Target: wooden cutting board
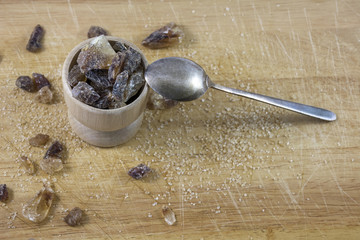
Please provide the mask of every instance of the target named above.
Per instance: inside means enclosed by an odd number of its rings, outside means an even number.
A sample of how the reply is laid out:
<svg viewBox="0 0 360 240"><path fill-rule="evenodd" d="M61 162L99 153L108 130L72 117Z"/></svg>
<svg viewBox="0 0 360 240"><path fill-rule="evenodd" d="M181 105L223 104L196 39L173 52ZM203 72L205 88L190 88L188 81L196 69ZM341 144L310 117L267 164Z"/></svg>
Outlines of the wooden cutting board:
<svg viewBox="0 0 360 240"><path fill-rule="evenodd" d="M360 86L359 81L360 5L358 1L212 1L69 1L1 1L0 6L0 102L1 115L0 180L10 188L10 200L0 207L0 239L131 239L358 239L360 230L359 123ZM111 34L131 41L141 48L150 63L165 56L180 56L190 58L203 66L214 82L228 86L313 105L334 111L339 118L334 122L327 123L242 98L211 90L199 100L180 104L169 110L146 111L144 123L136 137L122 146L106 149L91 146L82 141L72 131L67 120L67 110L63 99L60 76L62 64L71 49L86 38L88 27L96 24L107 29ZM67 155L63 171L51 177L40 170L33 176L26 175L17 160L21 154L39 162L50 143L43 148L30 147L27 140L38 133L50 134L51 141L59 140L66 145ZM23 205L41 189L43 178L51 181L56 192L56 199L47 219L39 224L27 222L21 213ZM54 104L46 105L35 102L34 95L15 88L16 77L34 72L43 73L51 81L55 94ZM182 43L166 49L154 50L144 48L140 43L149 33L172 20L182 26L186 35ZM43 52L35 54L24 50L33 27L40 23L46 30ZM77 206L85 211L83 225L70 228L62 221L68 210ZM147 163L154 171L148 178L138 181L129 178L126 170L140 163ZM167 226L160 211L163 205L170 205L176 214L177 222L174 226Z"/></svg>

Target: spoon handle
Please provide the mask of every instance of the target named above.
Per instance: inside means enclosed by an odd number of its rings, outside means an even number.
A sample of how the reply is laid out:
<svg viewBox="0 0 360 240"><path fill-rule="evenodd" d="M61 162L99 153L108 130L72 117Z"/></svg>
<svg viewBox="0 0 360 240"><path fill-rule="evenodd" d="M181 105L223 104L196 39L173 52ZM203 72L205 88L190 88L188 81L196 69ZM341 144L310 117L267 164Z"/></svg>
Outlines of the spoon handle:
<svg viewBox="0 0 360 240"><path fill-rule="evenodd" d="M336 120L336 114L328 110L315 107L298 103L293 102L280 99L253 93L248 92L240 90L219 85L214 83L211 87L215 88L215 89L241 96L259 101L273 105L302 114L323 120L328 121L332 121Z"/></svg>

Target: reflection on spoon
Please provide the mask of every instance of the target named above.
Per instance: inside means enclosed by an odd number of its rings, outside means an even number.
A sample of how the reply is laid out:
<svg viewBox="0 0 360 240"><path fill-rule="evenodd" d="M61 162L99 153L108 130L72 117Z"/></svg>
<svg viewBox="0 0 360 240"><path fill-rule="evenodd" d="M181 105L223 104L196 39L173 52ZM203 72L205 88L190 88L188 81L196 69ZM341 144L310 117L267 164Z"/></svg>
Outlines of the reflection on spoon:
<svg viewBox="0 0 360 240"><path fill-rule="evenodd" d="M165 98L180 101L189 101L197 99L205 93L208 89L210 87L226 92L245 97L273 105L312 117L328 121L332 121L336 120L336 116L333 112L323 109L311 106L275 98L226 87L213 83L207 75L202 67L189 59L177 57L166 57L158 60L149 65L145 73L145 79L151 88Z"/></svg>

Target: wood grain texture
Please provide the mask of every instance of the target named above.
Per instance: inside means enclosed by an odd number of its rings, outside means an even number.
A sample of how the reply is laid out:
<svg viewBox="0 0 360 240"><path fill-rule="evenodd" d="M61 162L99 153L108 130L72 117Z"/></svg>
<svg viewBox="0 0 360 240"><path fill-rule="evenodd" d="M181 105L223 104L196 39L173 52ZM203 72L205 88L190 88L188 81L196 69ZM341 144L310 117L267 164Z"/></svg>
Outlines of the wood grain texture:
<svg viewBox="0 0 360 240"><path fill-rule="evenodd" d="M1 113L0 178L10 189L10 200L0 208L0 239L129 239L134 238L153 239L358 239L360 214L360 172L360 116L358 108L360 101L359 67L360 5L358 1L335 0L331 1L211 1L67 1L0 1L0 101ZM184 103L165 111L146 111L141 129L133 140L120 147L101 149L86 144L73 133L67 119L67 110L62 93L61 78L62 63L72 48L85 39L89 25L99 25L110 31L112 35L129 40L141 49L150 63L162 57L171 56L187 57L201 64L213 81L220 84L329 109L337 114L338 120L331 123L322 122L249 100L210 90L203 98L192 102ZM59 140L66 145L67 155L63 172L51 177L39 170L33 177L25 174L16 159L23 154L38 162L49 145L39 148L29 146L27 139L40 132L50 134L51 141ZM41 224L28 223L22 216L21 208L41 187L43 178L52 181L57 197L49 217ZM54 104L45 105L34 102L34 95L17 89L14 84L18 75L29 75L33 72L43 73L51 81L55 96ZM142 47L141 42L148 34L170 21L174 21L184 28L186 36L182 44L167 49L153 50ZM39 23L45 27L44 50L36 54L25 51L25 47L33 27ZM82 225L74 228L67 226L62 219L66 214L66 210L77 206L85 210L86 216ZM155 170L146 180L136 181L129 178L126 170L142 162L149 164ZM177 217L177 224L168 227L161 216L162 204L170 204Z"/></svg>

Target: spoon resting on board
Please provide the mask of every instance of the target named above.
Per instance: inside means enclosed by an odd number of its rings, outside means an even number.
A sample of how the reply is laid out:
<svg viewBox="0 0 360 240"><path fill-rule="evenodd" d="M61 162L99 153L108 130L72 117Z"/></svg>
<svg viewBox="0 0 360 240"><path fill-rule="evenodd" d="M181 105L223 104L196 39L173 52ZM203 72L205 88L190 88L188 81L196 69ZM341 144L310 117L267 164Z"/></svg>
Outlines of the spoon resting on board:
<svg viewBox="0 0 360 240"><path fill-rule="evenodd" d="M211 87L218 90L252 99L289 110L312 117L327 121L332 121L336 120L336 114L328 110L311 106L262 95L231 88L219 85L211 81L201 66L194 62L188 59L179 57L168 57L157 60L148 66L145 72L145 80L153 90L161 95L165 98L180 101L189 101L194 100L200 97Z"/></svg>

